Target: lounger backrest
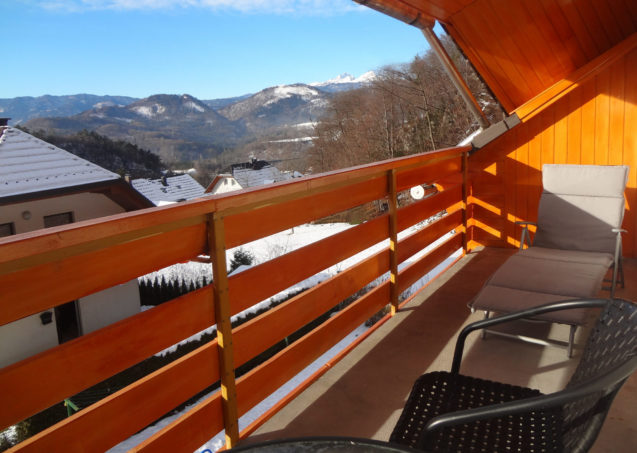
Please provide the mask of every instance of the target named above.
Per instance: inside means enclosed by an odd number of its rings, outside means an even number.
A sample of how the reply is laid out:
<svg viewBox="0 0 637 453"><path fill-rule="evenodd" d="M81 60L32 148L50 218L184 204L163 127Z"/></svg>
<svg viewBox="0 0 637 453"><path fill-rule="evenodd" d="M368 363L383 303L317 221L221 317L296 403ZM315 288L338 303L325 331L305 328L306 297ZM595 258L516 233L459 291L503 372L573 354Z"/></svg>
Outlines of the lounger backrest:
<svg viewBox="0 0 637 453"><path fill-rule="evenodd" d="M611 230L620 227L623 220L625 202L624 193L628 176L628 166L567 165L545 164L543 168L543 188L538 211L538 229L533 242L534 246L571 250L614 253L616 236Z"/></svg>

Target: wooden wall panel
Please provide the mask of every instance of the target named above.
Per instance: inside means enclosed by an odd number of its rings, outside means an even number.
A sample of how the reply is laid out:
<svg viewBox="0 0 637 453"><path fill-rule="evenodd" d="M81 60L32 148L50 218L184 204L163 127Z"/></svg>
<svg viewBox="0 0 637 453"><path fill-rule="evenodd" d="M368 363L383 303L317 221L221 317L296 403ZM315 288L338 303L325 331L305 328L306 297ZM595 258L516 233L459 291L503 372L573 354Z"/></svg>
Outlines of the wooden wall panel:
<svg viewBox="0 0 637 453"><path fill-rule="evenodd" d="M611 165L630 165L630 175L626 191L627 203L623 227L630 231L624 238L624 256L637 256L637 84L637 47L600 72L591 77L565 96L541 112L469 157L471 175L474 181L473 194L476 206L485 205L488 209L476 209L473 241L477 244L507 246L518 246L519 229L512 224L517 220L535 220L541 189L541 164L556 163ZM487 230L486 225L503 225L503 237L497 238ZM502 184L485 184L490 179Z"/></svg>
<svg viewBox="0 0 637 453"><path fill-rule="evenodd" d="M476 68L507 110L512 111L544 90L637 31L637 14L634 1L576 0L541 0L537 1L517 0L502 1L492 0L477 0L447 19L449 32L473 63Z"/></svg>

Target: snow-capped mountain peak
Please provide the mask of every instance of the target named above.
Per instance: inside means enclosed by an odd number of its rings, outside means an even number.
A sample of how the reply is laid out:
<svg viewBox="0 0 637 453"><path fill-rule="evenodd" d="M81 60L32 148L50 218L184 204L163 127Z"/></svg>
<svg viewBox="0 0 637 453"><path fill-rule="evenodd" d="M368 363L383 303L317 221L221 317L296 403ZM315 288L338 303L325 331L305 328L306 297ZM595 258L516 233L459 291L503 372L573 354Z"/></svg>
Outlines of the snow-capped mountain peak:
<svg viewBox="0 0 637 453"><path fill-rule="evenodd" d="M374 71L368 71L360 76L356 77L348 73L343 73L332 79L322 82L315 82L308 84L311 86L323 87L325 86L343 84L362 84L369 83L376 79L377 77Z"/></svg>

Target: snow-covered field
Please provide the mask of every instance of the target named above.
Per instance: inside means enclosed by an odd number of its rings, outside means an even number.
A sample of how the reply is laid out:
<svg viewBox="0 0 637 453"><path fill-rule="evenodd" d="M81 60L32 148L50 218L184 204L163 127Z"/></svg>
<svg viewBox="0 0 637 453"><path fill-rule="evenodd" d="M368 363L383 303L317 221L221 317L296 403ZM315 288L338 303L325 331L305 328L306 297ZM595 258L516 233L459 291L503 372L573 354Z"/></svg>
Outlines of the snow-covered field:
<svg viewBox="0 0 637 453"><path fill-rule="evenodd" d="M344 223L303 225L241 246L254 256L254 266L352 227ZM313 374L365 332L366 327L361 325L309 366L239 419L240 430L245 428ZM388 246L390 241L386 240L326 269L311 277L257 304L245 311L236 315L235 318L267 307L276 301L286 298L290 295L311 287L346 269ZM171 266L140 278L152 280L163 276L168 280L180 280L201 282L205 276L209 282L212 278L210 264L196 263L193 262ZM209 396L208 394L180 413L166 418L116 446L108 451L115 453L126 451L154 434ZM402 296L407 297L424 285L461 254L459 250L413 285ZM223 446L225 433L221 432L198 449L197 452L215 451ZM445 240L446 236L403 263L401 268L415 261L440 242ZM422 223L400 233L399 238L412 233L426 224ZM204 332L210 332L211 328L178 343L181 344L198 339ZM369 284L371 288L389 277L385 274ZM227 261L230 262L236 249L227 250ZM159 353L162 354L175 349L177 345ZM234 272L241 272L241 267Z"/></svg>

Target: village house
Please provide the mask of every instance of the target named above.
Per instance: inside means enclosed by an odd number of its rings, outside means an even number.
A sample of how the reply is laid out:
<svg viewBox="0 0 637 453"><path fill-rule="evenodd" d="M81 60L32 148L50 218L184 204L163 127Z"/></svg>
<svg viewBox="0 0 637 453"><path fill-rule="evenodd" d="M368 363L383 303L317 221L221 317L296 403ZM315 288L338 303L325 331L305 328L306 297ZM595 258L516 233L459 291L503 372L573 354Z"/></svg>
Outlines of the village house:
<svg viewBox="0 0 637 453"><path fill-rule="evenodd" d="M18 129L0 125L0 237L60 226L80 221L118 214L152 206L150 202L134 190L118 175L37 138ZM25 317L0 327L0 366L4 366L105 326L139 312L140 306L136 278L125 283L70 301L48 310Z"/></svg>
<svg viewBox="0 0 637 453"><path fill-rule="evenodd" d="M146 198L152 201L155 206L161 206L200 197L204 195L205 189L195 180L188 174L182 174L174 176L163 176L158 179L145 179L147 178L133 179L131 182L132 187Z"/></svg>
<svg viewBox="0 0 637 453"><path fill-rule="evenodd" d="M242 188L254 187L292 179L304 176L297 171L293 172L282 172L277 167L266 161L253 158L248 162L233 164L231 167L232 175Z"/></svg>
<svg viewBox="0 0 637 453"><path fill-rule="evenodd" d="M226 193L242 189L242 187L236 179L232 175L223 173L223 174L216 175L212 182L208 186L205 191L206 194L214 195L219 194Z"/></svg>

